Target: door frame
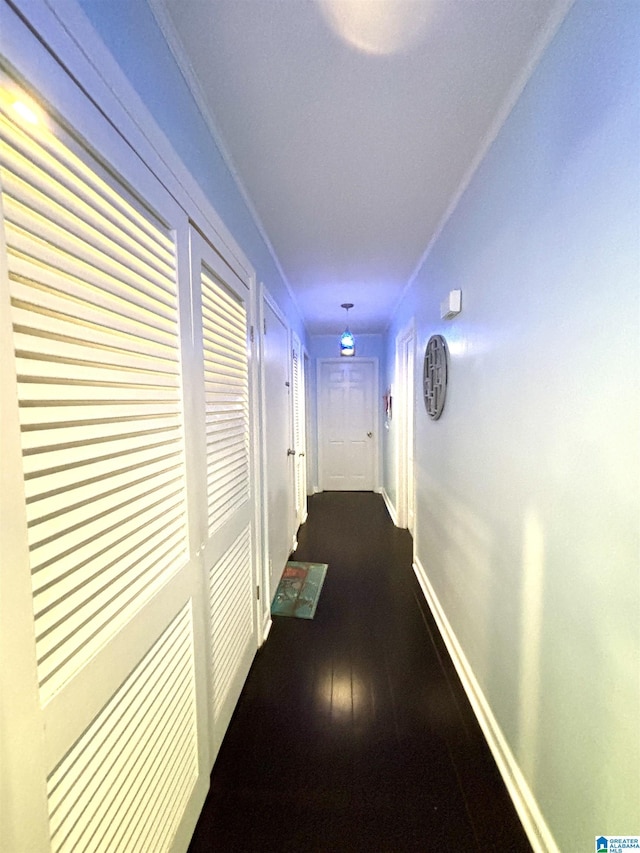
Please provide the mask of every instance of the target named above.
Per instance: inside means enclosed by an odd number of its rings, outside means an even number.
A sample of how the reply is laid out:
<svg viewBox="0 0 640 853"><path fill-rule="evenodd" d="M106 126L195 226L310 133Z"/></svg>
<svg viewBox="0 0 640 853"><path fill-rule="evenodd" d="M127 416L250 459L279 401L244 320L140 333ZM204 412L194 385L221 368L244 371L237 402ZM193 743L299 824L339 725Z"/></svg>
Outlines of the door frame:
<svg viewBox="0 0 640 853"><path fill-rule="evenodd" d="M291 390L291 356L292 334L287 319L263 282L259 286L257 313L258 323L257 343L258 349L260 384L259 392L260 400L260 420L261 426L259 439L260 445L261 515L262 540L261 551L262 570L260 574L261 618L263 641L267 638L272 624L270 606L275 589L271 589L270 568L271 544L269 540L269 491L267 447L267 403L265 347L265 326L266 322L265 303L283 325L287 336L286 351L287 355L286 370L287 381ZM288 447L292 446L292 427L291 394L287 408L288 430ZM294 496L293 464L288 479L289 498L293 508ZM290 549L295 550L295 531L287 528L287 539L291 538Z"/></svg>
<svg viewBox="0 0 640 853"><path fill-rule="evenodd" d="M223 708L216 707L211 675L215 670L215 651L212 642L213 613L210 606L210 572L222 555L212 560L208 552L214 539L220 541L221 531L217 529L211 538L208 532L206 471L207 467L205 410L206 406L204 368L202 284L201 279L203 266L228 291L241 301L246 315L247 398L247 420L248 436L247 445L249 518L252 600L252 632L255 642L247 643L237 670L244 672L243 683L261 641L259 610L259 544L262 536L260 512L261 498L261 484L257 472L256 439L260 432L259 411L251 334L255 308L254 304L253 277L248 280L238 275L207 235L191 221L189 237L190 310L192 324L191 335L193 346L191 379L194 432L192 436L193 458L197 467L198 488L197 493L205 499L192 509L192 515L198 518L199 538L196 546L201 560L200 572L203 591L204 618L207 630L206 652L209 731L209 770L212 769L238 697L236 692L231 708L232 693L225 700Z"/></svg>
<svg viewBox="0 0 640 853"><path fill-rule="evenodd" d="M415 388L415 324L412 320L396 337L396 388L397 404L394 408L398 415L395 449L396 455L397 527L406 528L413 534L415 529Z"/></svg>
<svg viewBox="0 0 640 853"><path fill-rule="evenodd" d="M322 397L323 390L322 379L322 366L326 364L357 364L370 363L373 367L373 380L372 397L374 410L373 415L374 426L373 475L373 492L380 492L380 451L381 447L380 436L381 416L380 407L375 405L379 395L380 382L379 375L379 361L377 357L356 357L347 358L341 357L321 358L317 359L316 370L316 400L317 422L317 455L319 491L324 491L323 484L323 469L324 463L322 441L323 430Z"/></svg>

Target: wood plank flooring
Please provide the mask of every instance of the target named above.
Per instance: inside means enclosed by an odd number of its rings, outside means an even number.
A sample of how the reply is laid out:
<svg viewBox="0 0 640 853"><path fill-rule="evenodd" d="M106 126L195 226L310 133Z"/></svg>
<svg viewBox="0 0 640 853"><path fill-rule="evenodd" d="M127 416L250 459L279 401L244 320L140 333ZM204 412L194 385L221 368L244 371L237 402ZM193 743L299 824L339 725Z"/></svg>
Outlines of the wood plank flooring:
<svg viewBox="0 0 640 853"><path fill-rule="evenodd" d="M212 774L211 788L190 847L190 852L313 851L317 853L374 853L498 851L532 851L411 569L412 549L410 534L394 527L379 494L325 492L309 498L309 519L301 529L295 558L330 564L314 621L276 616L269 638L256 657Z"/></svg>

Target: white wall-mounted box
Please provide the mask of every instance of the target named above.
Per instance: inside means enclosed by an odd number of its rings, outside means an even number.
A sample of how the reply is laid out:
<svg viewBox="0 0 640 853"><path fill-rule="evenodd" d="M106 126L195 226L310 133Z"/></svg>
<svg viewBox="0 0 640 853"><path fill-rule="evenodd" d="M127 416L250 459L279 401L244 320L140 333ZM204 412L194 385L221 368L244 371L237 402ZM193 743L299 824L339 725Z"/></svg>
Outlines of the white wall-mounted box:
<svg viewBox="0 0 640 853"><path fill-rule="evenodd" d="M446 299L440 305L442 319L451 319L461 312L461 289L456 289L451 291L450 291Z"/></svg>

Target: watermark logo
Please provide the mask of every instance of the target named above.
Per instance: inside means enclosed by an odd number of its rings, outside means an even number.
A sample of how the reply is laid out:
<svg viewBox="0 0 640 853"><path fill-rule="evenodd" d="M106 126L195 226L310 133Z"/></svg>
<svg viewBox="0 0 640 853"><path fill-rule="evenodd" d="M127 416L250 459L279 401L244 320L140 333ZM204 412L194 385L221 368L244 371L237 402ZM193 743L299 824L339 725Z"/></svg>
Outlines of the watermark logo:
<svg viewBox="0 0 640 853"><path fill-rule="evenodd" d="M623 851L640 850L640 836L597 836L595 839L595 853L623 853Z"/></svg>

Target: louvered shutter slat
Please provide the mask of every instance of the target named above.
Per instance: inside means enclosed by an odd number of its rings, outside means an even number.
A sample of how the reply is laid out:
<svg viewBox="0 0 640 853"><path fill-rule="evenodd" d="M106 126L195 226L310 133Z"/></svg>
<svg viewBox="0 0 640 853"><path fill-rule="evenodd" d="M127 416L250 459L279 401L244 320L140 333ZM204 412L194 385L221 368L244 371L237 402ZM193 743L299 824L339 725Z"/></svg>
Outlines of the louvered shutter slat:
<svg viewBox="0 0 640 853"><path fill-rule="evenodd" d="M96 728L92 738L87 738L83 749L74 748L69 755L49 777L49 791L53 834L58 831L67 812L74 806L83 808L98 793L100 786L99 773L94 771L106 761L108 769L122 765L122 757L127 754L126 744L128 738L139 738L140 734L135 731L135 719L130 716L127 707L114 699L101 714L101 725ZM130 706L135 705L144 716L157 718L158 706L154 706L152 698L160 683L171 684L184 671L176 665L175 655L184 655L185 646L176 631L170 629L158 645L123 687ZM83 788L65 786L66 777L70 772L88 781ZM160 657L161 651L166 657Z"/></svg>
<svg viewBox="0 0 640 853"><path fill-rule="evenodd" d="M97 507L101 505L110 508L115 507L116 503L112 498L117 495L120 502L130 501L135 493L146 494L179 477L181 472L181 460L178 454L166 459L150 460L144 465L103 477L97 481L87 480L37 493L28 499L28 519L29 529L37 534L42 532L46 519L56 518L58 525L71 523L75 507L80 517L96 512Z"/></svg>
<svg viewBox="0 0 640 853"><path fill-rule="evenodd" d="M105 419L94 418L78 424L74 424L72 433L66 425L60 427L56 424L41 428L45 431L23 427L22 435L23 453L36 453L42 448L62 447L71 444L107 443L111 438L138 432L140 434L148 430L151 435L154 431L169 430L181 428L181 420L175 416L144 417L140 416L128 419L116 418L109 420L109 431L104 430Z"/></svg>
<svg viewBox="0 0 640 853"><path fill-rule="evenodd" d="M94 577L108 572L108 566L115 565L119 571L116 558L120 559L151 542L154 536L158 538L167 531L166 516L176 508L178 494L167 489L157 503L149 509L145 505L134 518L127 517L125 506L110 519L111 524L105 526L103 518L88 524L75 536L52 537L34 548L34 560L38 560L34 607L38 612L63 601L72 591L90 583ZM172 525L179 530L180 524L176 520Z"/></svg>
<svg viewBox="0 0 640 853"><path fill-rule="evenodd" d="M179 377L173 369L160 372L157 358L145 362L132 351L128 358L124 353L119 353L114 357L112 353L108 354L101 363L96 363L84 358L61 357L58 353L64 347L64 342L57 343L63 343L62 347L43 344L39 349L19 350L17 357L17 371L25 380L35 384L39 381L51 385L55 379L59 385L79 385L92 386L96 388L120 388L139 387L142 391L146 387L159 389L166 395L170 395L175 399L179 399ZM62 362L69 367L62 376L59 366ZM150 367L155 361L156 369ZM58 365L57 374L54 365ZM80 354L75 349L74 354ZM69 344L69 349L74 345Z"/></svg>
<svg viewBox="0 0 640 853"><path fill-rule="evenodd" d="M98 251L107 253L122 262L132 264L139 274L146 276L153 270L164 276L171 273L171 257L160 258L157 254L149 250L139 235L130 235L124 223L104 220L102 209L102 199L96 199L99 206L96 208L83 202L74 191L62 188L54 183L49 176L43 176L32 169L27 169L28 179L24 179L10 171L10 164L5 163L3 188L9 198L20 199L16 204L16 223L24 222L23 216L19 211L29 211L27 222L31 223L35 214L46 218L53 217L59 229L80 237L86 243Z"/></svg>
<svg viewBox="0 0 640 853"><path fill-rule="evenodd" d="M134 405L123 402L118 404L116 412L115 401L108 399L96 399L84 406L79 406L73 401L67 406L57 401L51 401L51 405L44 404L39 406L21 406L21 420L24 428L47 428L61 426L71 428L77 425L100 422L106 427L111 420L127 419L136 421L145 418L163 417L172 414L180 414L179 402L151 401Z"/></svg>
<svg viewBox="0 0 640 853"><path fill-rule="evenodd" d="M84 146L79 150L79 143L58 127L59 138L53 134L29 133L26 128L18 126L5 116L0 116L0 137L6 145L6 155L29 165L28 174L34 175L37 170L54 181L68 188L75 194L88 200L101 199L99 206L106 205L117 211L121 219L128 220L131 228L141 242L145 241L145 234L151 238L151 243L167 256L172 254L172 243L169 237L158 235L154 226L140 209L109 183L103 170L97 162L86 163Z"/></svg>
<svg viewBox="0 0 640 853"><path fill-rule="evenodd" d="M248 366L246 342L247 336L246 312L243 305L218 281L203 268L202 278L204 373L207 445L207 479L209 535L219 528L232 513L248 499Z"/></svg>
<svg viewBox="0 0 640 853"><path fill-rule="evenodd" d="M136 611L135 600L142 595L149 598L165 580L154 575L143 574L137 565L130 567L131 577L125 590L129 597L106 596L101 602L97 621L95 609L84 619L84 613L78 614L78 624L75 629L73 636L68 643L55 642L51 635L44 635L40 637L41 645L39 652L39 675L42 684L49 687L50 681L66 669L88 643L102 640L105 632L109 632L109 625L113 619L124 620L131 617ZM167 551L167 557L177 560L180 551L175 549ZM138 570L138 576L132 573Z"/></svg>
<svg viewBox="0 0 640 853"><path fill-rule="evenodd" d="M164 224L80 143L64 130L27 132L3 113L0 117L0 180L2 189L27 502L27 517L33 585L38 675L43 703L66 683L185 562L187 550L184 468L184 444L176 270L172 236Z"/></svg>
<svg viewBox="0 0 640 853"><path fill-rule="evenodd" d="M114 346L113 340L90 340L89 335L80 338L77 329L58 328L54 333L55 324L45 321L35 325L32 316L28 327L24 322L26 315L17 308L14 338L18 357L33 360L41 357L44 370L50 361L65 362L72 366L86 366L96 370L108 369L121 371L118 376L126 381L127 377L122 374L139 371L141 375L175 375L177 369L174 354L162 347L157 347L148 354L141 354L133 346L128 350L120 346ZM25 365L19 364L19 368L31 367L31 372L35 373L35 365ZM140 343L145 346L144 338Z"/></svg>
<svg viewBox="0 0 640 853"><path fill-rule="evenodd" d="M114 460L136 454L142 450L161 451L171 448L174 442L181 442L180 430L168 428L152 434L146 433L129 433L123 438L116 436L107 436L100 442L90 442L68 443L64 446L45 447L25 453L23 457L23 465L26 481L62 470L71 471L75 468L105 463L112 464Z"/></svg>
<svg viewBox="0 0 640 853"><path fill-rule="evenodd" d="M78 641L77 636L69 640L61 632L62 624L71 609L75 615L79 631L85 623L90 631L96 628L98 618L104 619L108 606L122 607L129 603L133 587L138 588L157 579L154 568L146 565L140 560L135 567L126 572L113 570L96 573L75 586L61 584L56 587L57 598L47 606L47 598L51 599L52 589L47 590L48 596L36 596L35 602L36 612L39 620L37 640L39 641L41 654L46 657L53 648L69 648ZM177 536L179 530L167 529L166 524L152 536L145 530L145 543L147 552L153 547L161 548L164 553L171 553L178 543ZM59 599L62 592L65 596L64 602ZM136 554L144 553L141 547ZM67 591L60 588L71 587Z"/></svg>
<svg viewBox="0 0 640 853"><path fill-rule="evenodd" d="M170 363L175 361L174 354L175 340L158 341L156 331L140 325L136 328L125 329L123 321L119 320L116 328L89 322L59 312L54 313L52 309L40 307L37 303L16 299L12 303L16 320L16 325L25 336L25 348L29 346L29 334L32 338L45 337L56 340L68 340L81 347L89 338L93 347L107 353L124 353L137 355L142 359L160 359L159 368L166 362ZM107 318L113 323L117 318Z"/></svg>
<svg viewBox="0 0 640 853"><path fill-rule="evenodd" d="M27 147L32 156L30 160L6 142L6 125L3 121L0 125L0 157L5 162L6 177L5 188L9 193L35 199L38 195L48 203L52 200L65 211L70 210L103 232L120 235L120 239L127 240L134 251L145 253L156 266L171 265L171 244L164 246L150 234L145 234L145 229L140 228L141 218L129 223L126 208L120 205L118 227L112 222L105 222L99 215L105 201L105 197L89 187L78 182L77 177L50 158L42 158L33 144ZM12 184L20 187L20 192L11 192Z"/></svg>
<svg viewBox="0 0 640 853"><path fill-rule="evenodd" d="M4 195L5 225L16 248L29 256L47 256L41 249L49 247L53 257L70 256L90 265L106 274L119 278L149 295L153 294L158 303L170 306L170 282L160 273L146 266L142 259L131 256L115 244L97 238L83 226L81 219L76 223L78 231L68 230L8 195ZM95 239L96 245L92 245L91 239Z"/></svg>
<svg viewBox="0 0 640 853"><path fill-rule="evenodd" d="M238 376L242 375L237 369L238 359L243 357L244 351L244 347L229 343L225 345L225 337L219 335L219 329L217 334L211 333L209 339L212 344L217 347L219 358ZM228 330L228 335L233 335L238 334L238 328ZM205 368L207 367L205 362Z"/></svg>
<svg viewBox="0 0 640 853"><path fill-rule="evenodd" d="M50 776L48 781L53 851L84 849L104 853L116 849L163 851L167 849L197 776L198 762L194 720L193 667L190 613L188 606L178 616Z"/></svg>
<svg viewBox="0 0 640 853"><path fill-rule="evenodd" d="M179 541L179 524L167 527L166 523L157 523L144 529L128 529L134 542L117 539L109 549L103 546L97 553L92 553L83 561L71 563L68 573L58 570L55 574L43 575L44 585L34 593L34 609L44 620L38 637L42 638L50 632L52 622L43 618L62 602L62 597L90 587L94 589L103 588L106 594L101 598L106 601L119 595L124 586L118 590L108 587L120 579L125 583L132 583L142 577L164 583L163 568L169 554L178 553ZM69 649L76 641L75 637L66 637L57 623L56 633L41 649L43 655L52 647L67 641ZM129 602L122 598L120 602L123 606ZM91 602L85 594L89 607ZM98 627L105 627L103 622Z"/></svg>
<svg viewBox="0 0 640 853"><path fill-rule="evenodd" d="M62 305L90 306L108 313L113 317L140 323L144 326L164 332L175 338L176 331L171 312L166 312L166 305L140 287L132 286L121 277L116 278L79 259L54 250L44 241L37 242L38 257L21 252L18 247L21 237L20 233L13 233L14 240L8 250L16 296L22 295L19 287L22 283L27 287L26 296L36 300L41 293L49 293L62 301Z"/></svg>
<svg viewBox="0 0 640 853"><path fill-rule="evenodd" d="M216 446L223 446L230 448L237 446L244 451L245 447L241 431L243 424L243 419L238 417L229 417L225 418L221 418L208 425L207 430L207 447L213 451ZM212 455L208 462L209 466L213 466L216 460L215 456Z"/></svg>
<svg viewBox="0 0 640 853"><path fill-rule="evenodd" d="M211 570L210 578L211 638L213 653L212 683L214 690L214 710L222 709L235 675L238 656L251 638L252 630L251 604L252 600L251 573L247 569L251 560L251 532L246 528L240 534L219 562Z"/></svg>
<svg viewBox="0 0 640 853"><path fill-rule="evenodd" d="M172 475L165 469L158 472L155 477L139 477L120 490L116 488L107 489L103 486L100 492L88 502L84 500L77 500L77 493L75 502L67 505L61 501L50 500L45 506L52 510L46 514L42 514L42 507L28 505L29 536L32 541L39 542L51 535L60 536L62 530L66 528L72 535L90 519L104 519L105 528L109 526L110 512L130 504L133 510L137 501L152 503L156 491L163 486L174 486L181 481L180 473L175 466ZM40 565L33 560L33 569L34 573L40 570Z"/></svg>
<svg viewBox="0 0 640 853"><path fill-rule="evenodd" d="M26 470L25 485L27 500L35 499L38 494L42 494L42 482L46 482L46 488L58 492L75 487L80 483L94 483L117 475L121 471L133 471L159 459L180 458L180 449L155 445L147 445L134 449L129 447L122 457L118 458L116 454L100 457L91 456L85 463L79 466L71 461L57 468L41 469L43 459L39 460L36 476L30 476Z"/></svg>
<svg viewBox="0 0 640 853"><path fill-rule="evenodd" d="M98 390L102 393L103 399L95 397L91 405L107 405L111 402L115 407L130 403L142 404L156 402L159 394L166 394L168 386L160 384L154 385L133 382L125 384L108 381L93 383L88 379L61 379L57 376L43 383L43 377L37 377L38 382L27 374L18 374L20 381L29 387L20 403L21 407L48 406L60 406L60 395L65 397L64 406L87 404L87 387L94 388L94 392Z"/></svg>
<svg viewBox="0 0 640 853"><path fill-rule="evenodd" d="M175 329L166 330L157 328L161 318L149 317L148 313L141 312L137 314L130 302L126 303L128 315L123 314L121 302L114 298L111 305L107 300L82 300L68 296L65 303L60 301L61 294L48 286L34 287L27 277L21 277L16 270L12 292L13 296L12 303L15 309L23 308L28 312L48 313L55 316L60 320L90 329L92 337L97 334L105 335L106 341L112 344L126 342L131 338L138 340L149 340L149 346L154 344L167 347L170 352L175 344ZM53 277L60 284L60 275ZM77 287L77 283L71 282L72 287Z"/></svg>

